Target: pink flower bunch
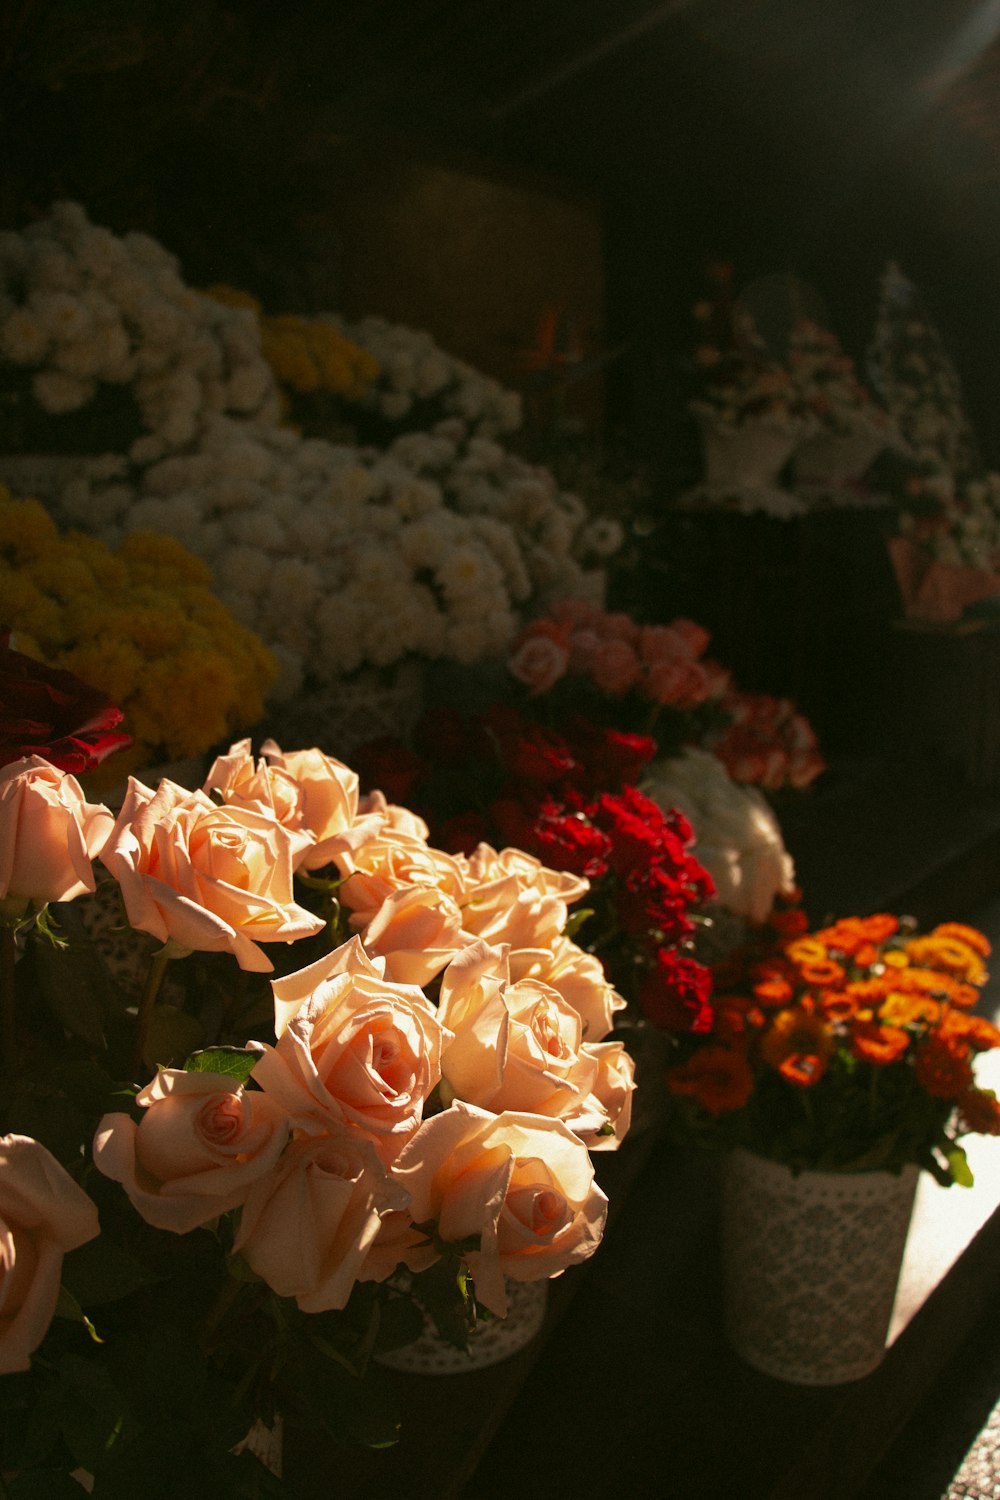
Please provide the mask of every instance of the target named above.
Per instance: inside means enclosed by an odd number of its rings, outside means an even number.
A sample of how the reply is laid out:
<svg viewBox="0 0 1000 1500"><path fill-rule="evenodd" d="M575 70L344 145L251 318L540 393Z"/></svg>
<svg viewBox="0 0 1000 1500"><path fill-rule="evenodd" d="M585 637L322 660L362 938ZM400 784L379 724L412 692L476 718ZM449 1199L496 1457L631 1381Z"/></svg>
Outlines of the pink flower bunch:
<svg viewBox="0 0 1000 1500"><path fill-rule="evenodd" d="M710 638L708 632L692 620L678 619L667 625L640 625L626 614L604 612L587 601L576 599L557 602L549 615L526 626L515 643L508 661L510 673L535 695L544 694L567 676L586 680L604 695L620 699L631 693L651 704L687 711L721 697L729 683L729 674L717 663L703 657Z"/></svg>
<svg viewBox="0 0 1000 1500"><path fill-rule="evenodd" d="M807 718L798 713L790 700L765 694L745 693L733 690L726 695L723 705L730 719L728 725L709 739L707 746L723 763L735 782L760 786L769 792L789 787L800 789L808 787L825 768L815 733Z"/></svg>

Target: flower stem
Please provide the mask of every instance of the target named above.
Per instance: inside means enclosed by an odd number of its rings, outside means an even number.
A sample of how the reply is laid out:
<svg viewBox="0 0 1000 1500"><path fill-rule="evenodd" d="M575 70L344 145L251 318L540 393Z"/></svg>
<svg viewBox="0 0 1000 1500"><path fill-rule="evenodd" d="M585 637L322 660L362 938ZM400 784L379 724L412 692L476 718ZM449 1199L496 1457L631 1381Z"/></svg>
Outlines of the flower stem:
<svg viewBox="0 0 1000 1500"><path fill-rule="evenodd" d="M145 1045L153 1012L168 962L173 955L172 945L168 942L153 955L145 986L139 1003L131 1062L131 1077L139 1079L144 1063Z"/></svg>
<svg viewBox="0 0 1000 1500"><path fill-rule="evenodd" d="M0 921L0 1043L2 1047L2 1059L11 1068L17 1067L18 1053L15 1010L15 972L16 942L14 925Z"/></svg>

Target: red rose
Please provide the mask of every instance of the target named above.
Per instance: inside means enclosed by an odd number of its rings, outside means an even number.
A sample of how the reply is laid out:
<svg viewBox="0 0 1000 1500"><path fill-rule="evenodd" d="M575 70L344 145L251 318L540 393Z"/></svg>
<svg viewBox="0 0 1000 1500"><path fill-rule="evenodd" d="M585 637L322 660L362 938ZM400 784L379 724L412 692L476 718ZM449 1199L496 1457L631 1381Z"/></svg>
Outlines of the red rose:
<svg viewBox="0 0 1000 1500"><path fill-rule="evenodd" d="M132 744L132 736L115 730L122 720L122 711L101 691L84 683L71 672L52 668L10 648L10 631L0 632L0 766L36 754L65 772L76 775L93 770L111 754Z"/></svg>
<svg viewBox="0 0 1000 1500"><path fill-rule="evenodd" d="M578 780L591 789L614 789L636 780L644 766L656 757L657 742L649 736L621 732L595 725L581 716L574 716L569 722L567 736L579 769Z"/></svg>
<svg viewBox="0 0 1000 1500"><path fill-rule="evenodd" d="M513 777L550 785L563 779L575 769L575 762L568 746L561 736L538 725L530 725L520 734L507 739L501 746L502 757L508 770Z"/></svg>
<svg viewBox="0 0 1000 1500"><path fill-rule="evenodd" d="M681 956L670 950L660 949L655 966L646 977L640 992L640 1005L646 1018L653 1024L662 1029L686 1033L707 1034L713 1030L714 1011L710 1001L712 982L710 971L692 959Z"/></svg>

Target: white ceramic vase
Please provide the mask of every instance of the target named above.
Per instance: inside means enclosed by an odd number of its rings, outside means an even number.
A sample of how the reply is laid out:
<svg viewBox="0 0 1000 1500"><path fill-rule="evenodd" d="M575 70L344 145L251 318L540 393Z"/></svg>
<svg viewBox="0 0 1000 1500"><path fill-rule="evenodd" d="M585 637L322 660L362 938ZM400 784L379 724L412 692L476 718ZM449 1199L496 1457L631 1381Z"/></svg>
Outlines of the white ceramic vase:
<svg viewBox="0 0 1000 1500"><path fill-rule="evenodd" d="M722 1233L724 1300L727 1334L732 1347L748 1363L766 1374L800 1385L836 1385L865 1377L882 1362L920 1169L911 1164L898 1175L887 1172L793 1172L788 1167L739 1149L729 1154L724 1165Z"/></svg>
<svg viewBox="0 0 1000 1500"><path fill-rule="evenodd" d="M385 1367L411 1373L434 1375L460 1374L492 1366L520 1352L537 1336L543 1324L547 1307L549 1283L544 1280L536 1282L507 1282L509 1311L504 1319L492 1318L479 1324L470 1336L468 1350L457 1348L442 1339L429 1319L425 1318L423 1332L414 1342L377 1356L377 1362Z"/></svg>
<svg viewBox="0 0 1000 1500"><path fill-rule="evenodd" d="M796 482L806 485L830 487L835 489L857 483L862 479L870 465L886 445L886 435L875 428L864 424L848 433L820 432L804 440L795 451L793 465Z"/></svg>
<svg viewBox="0 0 1000 1500"><path fill-rule="evenodd" d="M766 489L775 485L778 475L795 448L799 433L795 427L763 418L734 426L720 422L709 413L698 413L702 437L705 484L710 488L724 490Z"/></svg>

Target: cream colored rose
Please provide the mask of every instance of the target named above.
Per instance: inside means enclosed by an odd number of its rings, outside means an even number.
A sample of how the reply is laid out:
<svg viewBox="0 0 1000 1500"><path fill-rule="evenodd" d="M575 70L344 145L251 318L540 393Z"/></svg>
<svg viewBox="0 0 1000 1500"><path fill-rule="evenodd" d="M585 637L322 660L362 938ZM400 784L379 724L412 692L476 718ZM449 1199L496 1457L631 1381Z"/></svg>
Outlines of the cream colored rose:
<svg viewBox="0 0 1000 1500"><path fill-rule="evenodd" d="M448 967L442 980L438 1014L453 1035L442 1055L442 1076L454 1097L494 1112L513 1110L561 1118L578 1134L611 1148L618 1144L617 1126L627 1129L626 1098L611 1080L621 1074L620 1043L583 1044L581 1018L551 987L535 979L506 983L507 958L504 953L481 944ZM612 1054L617 1062L609 1073Z"/></svg>
<svg viewBox="0 0 1000 1500"><path fill-rule="evenodd" d="M293 864L296 840L269 815L246 808L219 808L203 791L188 791L166 780L154 791L131 777L126 797L101 858L120 885L130 925L185 950L231 951L242 969L268 972L273 966L258 945L262 942L292 941L322 930L323 920L295 904L293 897Z"/></svg>
<svg viewBox="0 0 1000 1500"><path fill-rule="evenodd" d="M493 945L508 943L512 949L552 947L565 927L569 905L589 890L589 882L584 878L548 869L539 860L519 850L509 848L499 852L481 843L467 862L465 874L465 893L462 904L463 925L468 933Z"/></svg>
<svg viewBox="0 0 1000 1500"><path fill-rule="evenodd" d="M382 1214L405 1208L407 1192L387 1174L371 1141L354 1128L333 1125L325 1135L294 1140L274 1170L253 1187L244 1206L234 1248L279 1296L294 1297L303 1312L320 1312L344 1307L378 1232Z"/></svg>
<svg viewBox="0 0 1000 1500"><path fill-rule="evenodd" d="M595 1127L582 1120L573 1123L574 1133L578 1134L589 1150L617 1150L631 1125L633 1095L635 1090L635 1061L622 1042L605 1042L589 1045L585 1043L581 1050L597 1060L598 1072L593 1087L593 1096L601 1109Z"/></svg>
<svg viewBox="0 0 1000 1500"><path fill-rule="evenodd" d="M385 961L385 977L394 982L422 986L438 975L448 962L467 945L469 939L463 928L462 910L453 898L434 888L408 887L396 892L385 900L369 921L362 923L358 916L351 917L351 926L359 926L366 952Z"/></svg>
<svg viewBox="0 0 1000 1500"><path fill-rule="evenodd" d="M358 808L359 818L363 819L371 815L378 815L386 826L426 842L429 837L429 829L425 821L410 810L397 804L389 803L383 793L377 789L360 798Z"/></svg>
<svg viewBox="0 0 1000 1500"><path fill-rule="evenodd" d="M32 1354L44 1338L57 1306L64 1254L95 1238L99 1232L98 1212L94 1204L44 1146L29 1137L12 1134L0 1138L0 1374L28 1370Z"/></svg>
<svg viewBox="0 0 1000 1500"><path fill-rule="evenodd" d="M539 979L557 991L562 997L581 1017L584 1040L589 1043L601 1041L612 1029L615 1014L626 1006L626 1002L607 979L602 964L596 956L581 949L567 937L558 937L550 949L512 951L510 955L510 977L515 981L525 978Z"/></svg>
<svg viewBox="0 0 1000 1500"><path fill-rule="evenodd" d="M455 900L462 900L465 888L463 864L460 858L432 848L423 838L385 823L374 837L367 840L357 848L339 855L337 863L345 878L340 890L341 900L352 912L359 928L368 924L387 900L402 890L423 889L438 892Z"/></svg>
<svg viewBox="0 0 1000 1500"><path fill-rule="evenodd" d="M434 1223L440 1238L453 1244L478 1235L481 1248L467 1254L477 1298L497 1316L507 1315L505 1277L519 1282L547 1279L592 1256L602 1238L608 1199L595 1184L593 1167L584 1144L560 1121L510 1111L498 1115L458 1102L424 1122L397 1160L392 1174L410 1193L409 1217L413 1224Z"/></svg>
<svg viewBox="0 0 1000 1500"><path fill-rule="evenodd" d="M77 780L40 757L31 755L0 768L0 902L14 907L70 900L96 888L92 860L100 853L114 825L114 816L105 805L88 803Z"/></svg>
<svg viewBox="0 0 1000 1500"><path fill-rule="evenodd" d="M267 763L271 775L290 778L298 790L298 804L302 828L313 836L315 843L302 860L304 869L315 870L332 862L338 852L365 842L378 831L384 821L378 809L362 812L359 806L359 782L357 774L346 765L316 748L284 753L272 739L261 745L261 755Z"/></svg>
<svg viewBox="0 0 1000 1500"><path fill-rule="evenodd" d="M342 1123L354 1125L378 1138L380 1151L390 1160L420 1123L425 1100L439 1081L441 1047L446 1035L436 1011L417 987L385 981L382 961L369 958L357 937L301 971L274 981L276 1046L251 1043L262 1055L254 1070L255 1082L278 1101L297 1127L314 1134Z"/></svg>
<svg viewBox="0 0 1000 1500"><path fill-rule="evenodd" d="M93 1156L99 1171L121 1184L139 1214L155 1227L183 1234L242 1204L253 1181L273 1167L288 1140L289 1126L279 1102L261 1092L226 1086L228 1081L216 1074L165 1069L137 1095L136 1101L146 1111L138 1125L128 1114L114 1113L104 1116L94 1137Z"/></svg>

